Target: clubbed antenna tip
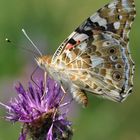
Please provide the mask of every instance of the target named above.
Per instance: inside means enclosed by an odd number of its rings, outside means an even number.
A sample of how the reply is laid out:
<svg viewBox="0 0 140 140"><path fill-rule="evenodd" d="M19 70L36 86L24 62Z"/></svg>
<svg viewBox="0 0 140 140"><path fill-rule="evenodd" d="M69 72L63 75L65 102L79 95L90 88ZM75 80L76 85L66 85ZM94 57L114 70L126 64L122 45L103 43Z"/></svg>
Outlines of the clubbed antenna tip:
<svg viewBox="0 0 140 140"><path fill-rule="evenodd" d="M30 42L33 46L38 52L42 57L42 53L40 51L37 47L29 37L24 29L22 29L22 31L25 36Z"/></svg>

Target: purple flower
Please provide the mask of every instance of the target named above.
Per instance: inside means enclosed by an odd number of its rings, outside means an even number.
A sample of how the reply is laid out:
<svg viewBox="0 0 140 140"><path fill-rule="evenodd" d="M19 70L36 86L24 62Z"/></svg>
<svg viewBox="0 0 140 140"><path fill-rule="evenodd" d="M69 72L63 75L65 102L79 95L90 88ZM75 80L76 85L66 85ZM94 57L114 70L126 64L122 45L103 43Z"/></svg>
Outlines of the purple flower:
<svg viewBox="0 0 140 140"><path fill-rule="evenodd" d="M25 90L20 82L19 85L15 87L16 90L18 94L18 97L10 101L9 105L6 105L2 103L0 103L3 106L8 110L5 118L10 121L15 122L19 122L23 123L23 125L19 140L27 140L25 139L30 138L33 140L71 140L73 133L72 134L71 122L67 120L66 115L66 113L62 113L65 111L59 108L64 105L64 104L62 105L61 101L64 95L64 94L61 89L61 87L48 77L46 92L44 95L44 85L42 80L39 85L40 86L33 86L30 82L27 90ZM69 103L65 103L65 106L69 105L67 104Z"/></svg>

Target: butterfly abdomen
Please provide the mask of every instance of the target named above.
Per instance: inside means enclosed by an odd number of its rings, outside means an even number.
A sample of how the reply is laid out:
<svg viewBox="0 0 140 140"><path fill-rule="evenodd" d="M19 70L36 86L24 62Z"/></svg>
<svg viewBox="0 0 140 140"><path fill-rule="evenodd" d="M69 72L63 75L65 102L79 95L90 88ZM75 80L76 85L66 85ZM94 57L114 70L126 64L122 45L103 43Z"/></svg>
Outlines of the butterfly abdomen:
<svg viewBox="0 0 140 140"><path fill-rule="evenodd" d="M86 93L80 89L80 88L76 86L72 86L71 88L71 92L73 96L73 97L77 102L81 104L85 107L86 107L88 103L88 99Z"/></svg>

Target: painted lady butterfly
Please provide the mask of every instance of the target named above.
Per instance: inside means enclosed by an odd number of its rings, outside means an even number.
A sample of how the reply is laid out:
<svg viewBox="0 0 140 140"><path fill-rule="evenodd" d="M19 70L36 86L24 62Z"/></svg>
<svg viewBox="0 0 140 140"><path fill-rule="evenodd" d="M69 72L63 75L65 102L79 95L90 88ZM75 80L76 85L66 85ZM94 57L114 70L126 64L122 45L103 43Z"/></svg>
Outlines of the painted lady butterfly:
<svg viewBox="0 0 140 140"><path fill-rule="evenodd" d="M129 49L129 33L136 14L134 0L114 0L114 1L106 5L95 13L86 20L65 40L59 47L56 51L53 56L40 56L37 60L38 65L42 68L53 78L60 83L65 90L72 93L74 99L80 103L87 105L88 100L87 96L85 92L89 92L114 101L121 102L132 92L133 81L134 67L134 62L132 61Z"/></svg>

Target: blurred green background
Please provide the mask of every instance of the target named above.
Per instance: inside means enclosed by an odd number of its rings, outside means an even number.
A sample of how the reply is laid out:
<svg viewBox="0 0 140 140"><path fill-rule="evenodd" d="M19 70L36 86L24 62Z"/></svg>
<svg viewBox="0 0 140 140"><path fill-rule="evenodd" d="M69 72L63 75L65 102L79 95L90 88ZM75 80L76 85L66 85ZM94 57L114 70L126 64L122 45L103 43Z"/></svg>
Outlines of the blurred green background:
<svg viewBox="0 0 140 140"><path fill-rule="evenodd" d="M53 53L60 43L88 16L95 12L95 11L110 1L108 0L76 0L30 0L0 0L0 96L0 101L7 102L14 93L13 86L15 82L20 81L23 83L27 83L35 65L35 62L32 54L23 50L18 49L22 47L32 49L30 44L26 38L22 35L21 29L24 28L35 43L44 54ZM133 93L125 102L121 104L97 98L93 96L89 95L89 105L87 109L84 109L80 106L76 104L72 109L72 115L71 119L74 124L74 136L73 140L140 140L140 71L140 50L139 46L140 42L139 40L140 32L140 7L140 0L135 0L137 12L137 16L130 35L130 47L132 54L132 56L136 64L136 69L134 81L134 86ZM0 119L0 140L17 140L19 135L20 128L20 124L11 125L11 123L3 121L3 119ZM12 42L11 44L5 43L5 38L9 38ZM5 112L2 108L0 111L0 116L4 116Z"/></svg>

